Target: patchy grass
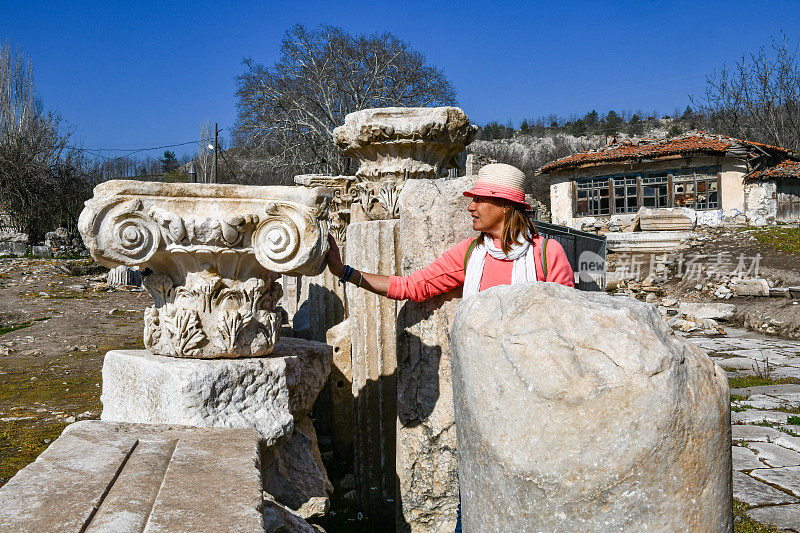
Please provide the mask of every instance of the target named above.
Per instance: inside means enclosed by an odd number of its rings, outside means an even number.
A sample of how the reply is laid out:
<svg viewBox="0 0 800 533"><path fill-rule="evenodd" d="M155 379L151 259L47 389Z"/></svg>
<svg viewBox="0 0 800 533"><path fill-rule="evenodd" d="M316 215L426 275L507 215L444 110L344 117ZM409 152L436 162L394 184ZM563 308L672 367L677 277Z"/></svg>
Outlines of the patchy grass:
<svg viewBox="0 0 800 533"><path fill-rule="evenodd" d="M759 243L781 252L800 255L800 228L790 227L773 226L771 227L750 227L746 229Z"/></svg>
<svg viewBox="0 0 800 533"><path fill-rule="evenodd" d="M740 375L733 377L729 376L728 380L730 389L739 388L745 388L749 387L782 384L796 384L800 382L797 378L779 378L777 379L768 377L749 375Z"/></svg>
<svg viewBox="0 0 800 533"><path fill-rule="evenodd" d="M743 412L753 408L750 406L735 406L731 405L731 411L734 412Z"/></svg>
<svg viewBox="0 0 800 533"><path fill-rule="evenodd" d="M40 299L77 299L81 300L86 299L96 298L98 297L97 293L88 291L78 291L67 289L48 289L50 290L35 292L32 291L20 292L19 296L23 298ZM40 294L40 292L47 293L45 294Z"/></svg>
<svg viewBox="0 0 800 533"><path fill-rule="evenodd" d="M734 533L777 533L780 531L774 526L760 523L749 517L746 511L751 507L747 504L738 500L734 499L733 507L734 517Z"/></svg>
<svg viewBox="0 0 800 533"><path fill-rule="evenodd" d="M787 420L787 424L792 425L800 425L800 416L789 416Z"/></svg>
<svg viewBox="0 0 800 533"><path fill-rule="evenodd" d="M51 317L41 317L33 320L19 323L13 323L6 325L0 325L0 336L17 330L22 329L29 327L33 325L37 322L44 321Z"/></svg>
<svg viewBox="0 0 800 533"><path fill-rule="evenodd" d="M35 420L20 420L0 423L0 487L4 484L19 470L36 459L41 452L45 450L50 443L58 437L67 424L62 422L43 423Z"/></svg>

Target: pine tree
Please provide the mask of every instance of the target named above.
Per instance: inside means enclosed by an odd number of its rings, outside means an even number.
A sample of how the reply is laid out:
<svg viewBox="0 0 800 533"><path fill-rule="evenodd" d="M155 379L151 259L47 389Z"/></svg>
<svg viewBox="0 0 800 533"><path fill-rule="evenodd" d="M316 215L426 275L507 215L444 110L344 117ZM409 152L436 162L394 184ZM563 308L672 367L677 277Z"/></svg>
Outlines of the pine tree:
<svg viewBox="0 0 800 533"><path fill-rule="evenodd" d="M168 174L177 170L180 166L175 154L173 151L168 151L168 150L164 152L164 156L160 160L162 167L162 171Z"/></svg>

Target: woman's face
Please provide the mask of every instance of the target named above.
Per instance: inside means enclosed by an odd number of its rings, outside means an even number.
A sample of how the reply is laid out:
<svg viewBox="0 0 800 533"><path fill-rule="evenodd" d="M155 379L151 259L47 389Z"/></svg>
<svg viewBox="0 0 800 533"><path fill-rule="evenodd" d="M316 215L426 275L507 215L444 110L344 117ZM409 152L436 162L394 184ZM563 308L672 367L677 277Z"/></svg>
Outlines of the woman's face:
<svg viewBox="0 0 800 533"><path fill-rule="evenodd" d="M478 196L474 196L468 206L468 210L472 217L472 225L474 230L491 234L495 239L501 237L505 219L505 213L508 208L507 204L504 200L488 197Z"/></svg>

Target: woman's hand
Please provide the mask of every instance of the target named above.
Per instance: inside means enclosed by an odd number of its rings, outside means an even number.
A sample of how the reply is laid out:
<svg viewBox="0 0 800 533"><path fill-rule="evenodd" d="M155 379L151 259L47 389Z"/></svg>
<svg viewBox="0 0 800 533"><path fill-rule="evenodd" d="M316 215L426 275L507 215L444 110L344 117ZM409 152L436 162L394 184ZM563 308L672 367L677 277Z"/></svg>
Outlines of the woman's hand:
<svg viewBox="0 0 800 533"><path fill-rule="evenodd" d="M341 277L344 270L344 266L341 258L340 251L333 237L329 234L328 236L329 248L326 259L329 270L335 277Z"/></svg>

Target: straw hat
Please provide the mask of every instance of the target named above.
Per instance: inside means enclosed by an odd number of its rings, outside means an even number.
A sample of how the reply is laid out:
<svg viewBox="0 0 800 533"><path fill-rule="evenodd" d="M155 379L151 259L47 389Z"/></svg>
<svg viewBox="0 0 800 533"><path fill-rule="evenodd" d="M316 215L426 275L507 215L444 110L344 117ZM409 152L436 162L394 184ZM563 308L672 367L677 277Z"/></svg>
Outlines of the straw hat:
<svg viewBox="0 0 800 533"><path fill-rule="evenodd" d="M522 205L527 209L531 209L530 205L525 202L524 184L525 176L521 170L511 165L500 163L493 163L484 166L479 170L477 179L473 188L464 192L464 196L472 197L477 196L502 198Z"/></svg>

